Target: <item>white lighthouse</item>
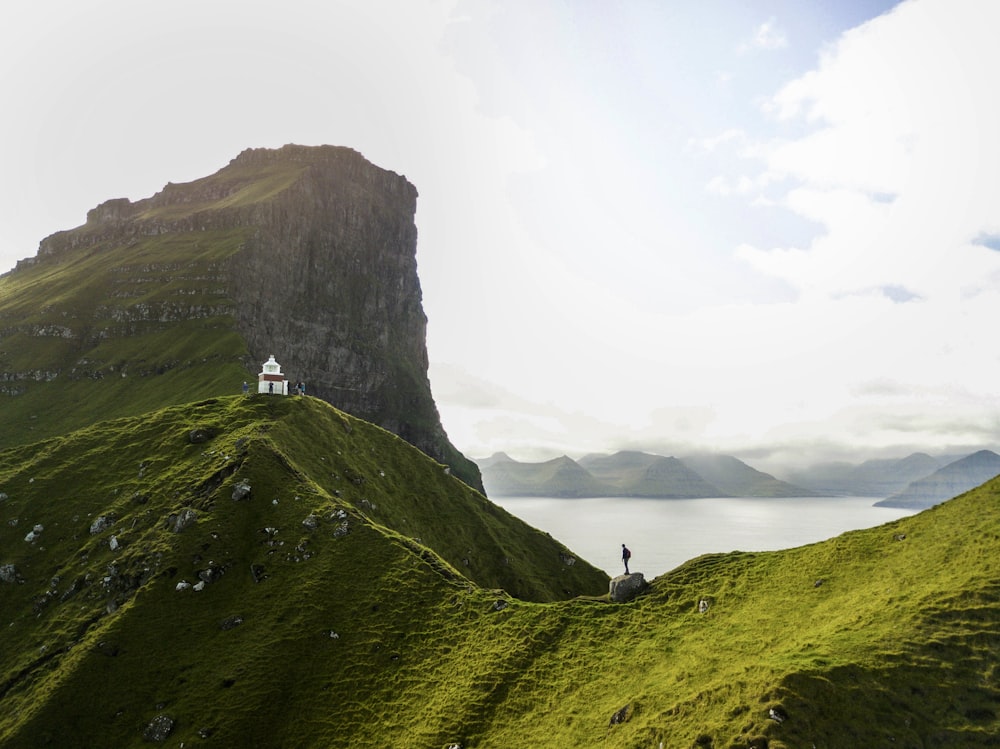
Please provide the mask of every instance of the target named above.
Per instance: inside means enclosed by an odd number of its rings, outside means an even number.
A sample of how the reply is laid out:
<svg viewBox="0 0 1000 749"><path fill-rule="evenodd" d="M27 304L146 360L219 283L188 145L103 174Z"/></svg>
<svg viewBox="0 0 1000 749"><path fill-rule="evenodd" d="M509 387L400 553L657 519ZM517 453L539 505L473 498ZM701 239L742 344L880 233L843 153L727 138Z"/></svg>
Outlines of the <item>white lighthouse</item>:
<svg viewBox="0 0 1000 749"><path fill-rule="evenodd" d="M288 381L282 373L280 364L276 362L274 355L272 353L267 362L263 363L262 370L258 376L258 393L288 395Z"/></svg>

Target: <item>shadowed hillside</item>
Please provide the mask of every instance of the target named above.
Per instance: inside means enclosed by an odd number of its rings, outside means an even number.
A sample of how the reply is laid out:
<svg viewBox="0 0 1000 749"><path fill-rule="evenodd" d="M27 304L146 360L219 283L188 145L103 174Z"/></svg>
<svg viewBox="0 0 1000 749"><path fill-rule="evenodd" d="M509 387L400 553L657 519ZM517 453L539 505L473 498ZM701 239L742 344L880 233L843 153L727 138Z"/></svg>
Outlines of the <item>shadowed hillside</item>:
<svg viewBox="0 0 1000 749"><path fill-rule="evenodd" d="M679 747L796 749L800 747L989 747L1000 730L1000 482L991 483L918 515L809 546L778 552L702 556L652 581L645 594L625 605L606 602L607 578L542 534L528 529L400 439L312 399L257 398L224 398L97 425L71 435L0 452L0 620L0 745L6 747L181 746L300 747Z"/></svg>

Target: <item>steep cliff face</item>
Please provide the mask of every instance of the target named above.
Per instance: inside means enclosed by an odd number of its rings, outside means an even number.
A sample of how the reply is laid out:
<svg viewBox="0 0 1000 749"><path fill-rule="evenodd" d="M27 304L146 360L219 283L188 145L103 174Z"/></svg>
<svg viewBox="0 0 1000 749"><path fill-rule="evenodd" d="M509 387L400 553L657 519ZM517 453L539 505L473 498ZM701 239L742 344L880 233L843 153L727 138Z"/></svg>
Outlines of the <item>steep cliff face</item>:
<svg viewBox="0 0 1000 749"><path fill-rule="evenodd" d="M416 266L416 189L401 176L374 167L354 152L343 149L313 151L287 148L280 151L247 151L233 162L234 167L266 168L289 159L307 164L295 181L252 215L254 230L241 252L229 259L232 293L237 302L237 323L254 356L281 351L289 372L299 372L313 394L387 428L438 457L441 453L430 432L441 429L427 379L426 324Z"/></svg>
<svg viewBox="0 0 1000 749"><path fill-rule="evenodd" d="M37 255L0 280L0 333L0 343L59 338L66 343L56 354L51 346L34 347L33 357L0 355L8 395L19 396L44 381L51 393L84 371L116 394L109 416L133 412L127 388L106 381L109 374L198 370L210 359L216 363L215 377L192 376L183 393L198 397L219 386L219 366L238 358L246 376L255 376L261 362L273 353L292 381L306 381L309 394L390 430L445 464L474 487L481 488L478 469L451 445L441 425L427 376L426 325L416 264L416 189L404 177L371 164L351 148L287 146L280 149L247 149L217 173L190 183L169 185L148 200L112 199L89 211L85 225L43 239ZM163 388L165 403L151 403L147 391L142 406L176 402L171 388ZM175 349L174 358L149 364L149 359L161 359L157 350ZM239 353L230 333L239 337L244 350ZM6 433L0 443L23 441ZM189 343L167 343L175 334ZM50 300L39 311L39 295ZM115 345L131 337L133 346ZM87 276L74 279L74 267Z"/></svg>

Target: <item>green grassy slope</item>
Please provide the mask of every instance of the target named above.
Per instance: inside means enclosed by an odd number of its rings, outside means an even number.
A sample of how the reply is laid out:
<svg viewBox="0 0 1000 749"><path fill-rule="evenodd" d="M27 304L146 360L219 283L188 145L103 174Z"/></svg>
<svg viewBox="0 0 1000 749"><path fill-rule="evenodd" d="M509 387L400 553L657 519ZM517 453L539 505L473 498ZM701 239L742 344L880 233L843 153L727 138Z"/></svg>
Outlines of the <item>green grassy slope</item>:
<svg viewBox="0 0 1000 749"><path fill-rule="evenodd" d="M401 440L312 399L238 397L156 412L0 454L0 564L22 581L0 582L0 747L147 746L143 733L158 715L173 722L162 746L319 747L728 747L987 747L1000 731L1000 484L996 481L913 517L789 551L704 556L656 579L644 596L620 606L594 596L554 600L606 579L540 534L525 529ZM187 508L198 512L197 522L175 534L166 519ZM191 445L185 435L196 427L215 429L213 440ZM202 591L174 589L181 580L195 581L209 579ZM232 489L245 479L251 498L234 502ZM110 514L115 524L90 533L95 520ZM44 525L34 541L23 540L36 523Z"/></svg>
<svg viewBox="0 0 1000 749"><path fill-rule="evenodd" d="M291 381L308 380L311 393L387 428L446 464L473 487L482 488L478 469L448 441L431 394L426 362L426 327L415 263L415 188L400 176L374 166L350 148L288 146L278 149L247 149L215 174L183 184L169 184L155 196L134 202L122 198L106 201L88 212L86 224L44 238L37 254L0 279L0 448L57 436L107 418L137 415L165 406L239 392L244 379L255 383L260 364L272 352L282 362Z"/></svg>
<svg viewBox="0 0 1000 749"><path fill-rule="evenodd" d="M0 278L0 391L4 417L0 429L0 447L26 443L62 434L99 420L143 413L164 406L230 392L237 393L243 380L251 376L246 367L247 346L235 330L233 304L219 279L222 265L244 242L244 229L141 237L130 243L97 244L91 251L72 253L59 262L40 262Z"/></svg>

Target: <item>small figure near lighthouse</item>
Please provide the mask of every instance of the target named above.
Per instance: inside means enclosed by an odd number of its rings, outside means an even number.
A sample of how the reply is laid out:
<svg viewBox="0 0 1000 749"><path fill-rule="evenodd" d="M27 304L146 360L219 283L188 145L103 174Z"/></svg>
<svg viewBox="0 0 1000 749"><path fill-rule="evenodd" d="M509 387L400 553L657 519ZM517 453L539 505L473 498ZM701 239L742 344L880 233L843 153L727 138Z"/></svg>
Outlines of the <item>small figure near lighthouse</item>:
<svg viewBox="0 0 1000 749"><path fill-rule="evenodd" d="M262 370L258 376L258 393L288 395L288 381L281 372L281 367L272 353L267 362L263 363Z"/></svg>

